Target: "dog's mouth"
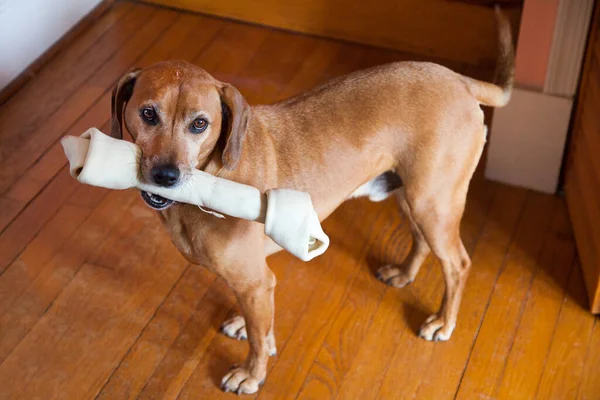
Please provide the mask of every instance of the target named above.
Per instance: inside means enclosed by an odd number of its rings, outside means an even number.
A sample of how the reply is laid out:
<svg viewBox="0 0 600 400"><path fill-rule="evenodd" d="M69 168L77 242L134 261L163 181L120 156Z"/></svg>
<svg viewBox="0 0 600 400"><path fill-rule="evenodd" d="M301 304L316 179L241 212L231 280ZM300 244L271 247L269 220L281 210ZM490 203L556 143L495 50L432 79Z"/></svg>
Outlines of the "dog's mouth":
<svg viewBox="0 0 600 400"><path fill-rule="evenodd" d="M145 191L141 191L141 196L145 203L151 208L155 210L164 210L168 208L175 203L173 200L167 199L161 196L150 193Z"/></svg>

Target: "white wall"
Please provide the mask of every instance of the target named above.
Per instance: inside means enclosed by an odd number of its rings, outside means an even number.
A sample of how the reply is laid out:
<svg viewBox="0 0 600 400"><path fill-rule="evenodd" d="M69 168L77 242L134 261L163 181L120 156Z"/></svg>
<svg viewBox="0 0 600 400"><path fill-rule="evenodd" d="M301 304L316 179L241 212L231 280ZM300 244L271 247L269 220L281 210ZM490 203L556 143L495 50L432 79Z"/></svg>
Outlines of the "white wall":
<svg viewBox="0 0 600 400"><path fill-rule="evenodd" d="M516 186L520 186L548 193L555 193L558 187L572 107L579 78L594 2L593 0L525 0L517 49L515 80L520 89L515 89L509 105L495 111L492 122L485 176L490 179ZM550 46L546 49L540 49L544 43ZM550 20L541 23L543 17Z"/></svg>
<svg viewBox="0 0 600 400"><path fill-rule="evenodd" d="M58 40L82 18L103 0L0 0L0 90L9 83Z"/></svg>

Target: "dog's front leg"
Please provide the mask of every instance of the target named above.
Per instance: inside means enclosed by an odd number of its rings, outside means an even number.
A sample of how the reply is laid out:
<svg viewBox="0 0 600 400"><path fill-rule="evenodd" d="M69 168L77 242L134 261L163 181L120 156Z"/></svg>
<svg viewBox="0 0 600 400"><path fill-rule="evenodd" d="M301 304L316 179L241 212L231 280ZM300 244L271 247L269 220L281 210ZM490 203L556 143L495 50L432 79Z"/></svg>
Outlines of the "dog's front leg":
<svg viewBox="0 0 600 400"><path fill-rule="evenodd" d="M249 265L238 268L234 278L226 279L234 292L238 301L242 315L246 323L246 327L249 343L249 353L244 363L240 366L233 368L222 380L221 384L224 391L231 391L240 394L244 393L251 394L256 392L265 379L268 359L274 348L272 327L274 310L273 294L276 280L274 275L263 258L259 265Z"/></svg>

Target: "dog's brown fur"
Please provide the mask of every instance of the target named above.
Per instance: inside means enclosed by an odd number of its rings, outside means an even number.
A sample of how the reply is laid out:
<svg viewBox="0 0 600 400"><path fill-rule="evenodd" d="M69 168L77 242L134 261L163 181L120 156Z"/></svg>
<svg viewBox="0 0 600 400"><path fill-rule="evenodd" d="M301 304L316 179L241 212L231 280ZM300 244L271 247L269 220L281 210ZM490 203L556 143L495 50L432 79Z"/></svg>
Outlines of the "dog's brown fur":
<svg viewBox="0 0 600 400"><path fill-rule="evenodd" d="M401 208L410 219L414 240L412 251L402 265L384 266L379 271L377 277L394 286L401 287L414 280L421 265L431 249L441 262L446 284L442 307L423 324L419 335L428 340L448 340L454 329L462 293L471 263L458 233L468 187L486 141L486 130L480 105L503 106L508 100L512 83L513 58L510 28L505 18L500 16L500 39L499 86L467 78L436 64L411 62L395 63L355 73L274 105L249 107L237 89L216 80L203 70L184 62L166 62L128 73L120 80L113 94L113 136L120 137L122 120L142 150L141 178L151 181L151 167L166 163L174 164L182 173L179 184L186 185L186 171L197 168L218 176L257 187L262 191L277 187L298 189L309 192L320 219L324 219L349 197L361 195L382 199L394 188L378 182L392 171L401 178L404 188L395 191ZM223 380L223 389L240 393L255 393L265 377L268 357L276 351L273 333L273 292L276 280L264 258L279 249L264 235L262 224L232 218L218 219L192 205L176 204L159 213L177 248L192 262L203 265L225 279L237 297L243 318L237 317L225 324L224 332L249 339L250 351L245 363L227 374ZM161 121L155 126L149 126L140 116L140 109L153 105ZM190 133L189 126L198 115L208 120L210 126L201 134Z"/></svg>

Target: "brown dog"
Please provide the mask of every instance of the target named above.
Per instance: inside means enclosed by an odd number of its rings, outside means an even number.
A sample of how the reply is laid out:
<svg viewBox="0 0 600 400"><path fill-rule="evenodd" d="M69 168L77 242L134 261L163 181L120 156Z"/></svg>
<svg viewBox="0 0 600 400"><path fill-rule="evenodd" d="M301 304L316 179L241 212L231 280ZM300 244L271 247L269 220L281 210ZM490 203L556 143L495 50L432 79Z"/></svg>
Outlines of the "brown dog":
<svg viewBox="0 0 600 400"><path fill-rule="evenodd" d="M400 207L410 219L414 241L411 252L402 265L387 265L378 270L378 277L390 285L401 287L413 281L430 250L440 259L447 289L440 310L425 321L418 335L428 340L448 340L455 326L460 302L471 263L460 237L459 230L469 184L486 142L486 129L480 104L499 107L508 101L512 84L513 52L509 23L499 12L500 48L498 86L462 76L436 64L411 62L395 63L355 73L274 105L250 107L234 87L216 80L203 70L186 62L165 62L126 74L114 89L112 135L121 139L122 121L143 151L141 173L142 180L164 186L185 185L189 171L196 168L224 178L254 186L263 191L276 187L297 189L309 192L321 221L349 198L363 195L379 201L395 191ZM265 377L268 357L276 352L273 331L273 292L276 281L264 258L280 249L264 235L262 225L234 218L218 219L192 205L173 203L157 196L143 194L145 202L157 209L176 246L190 261L207 267L225 280L234 292L243 315L225 323L223 329L228 335L249 339L250 351L244 364L228 373L222 381L223 390L254 394Z"/></svg>

